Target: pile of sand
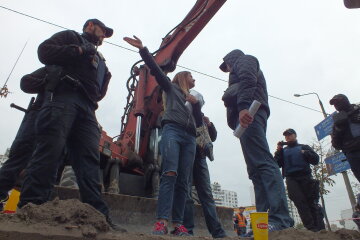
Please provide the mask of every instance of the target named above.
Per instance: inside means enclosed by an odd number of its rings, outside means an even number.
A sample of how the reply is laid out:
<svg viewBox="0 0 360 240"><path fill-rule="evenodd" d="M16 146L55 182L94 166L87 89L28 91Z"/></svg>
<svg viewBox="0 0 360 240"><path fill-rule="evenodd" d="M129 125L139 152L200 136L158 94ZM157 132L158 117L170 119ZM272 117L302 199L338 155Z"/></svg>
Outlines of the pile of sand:
<svg viewBox="0 0 360 240"><path fill-rule="evenodd" d="M68 232L74 232L74 234L81 232L82 236L95 238L98 233L103 233L109 231L110 229L103 214L99 212L91 206L83 203L76 199L62 200L57 199L40 205L28 204L18 210L16 214L4 214L0 215L0 225L8 225L11 229L16 226L21 229L16 230L25 231L32 230L49 231L55 234L62 234Z"/></svg>

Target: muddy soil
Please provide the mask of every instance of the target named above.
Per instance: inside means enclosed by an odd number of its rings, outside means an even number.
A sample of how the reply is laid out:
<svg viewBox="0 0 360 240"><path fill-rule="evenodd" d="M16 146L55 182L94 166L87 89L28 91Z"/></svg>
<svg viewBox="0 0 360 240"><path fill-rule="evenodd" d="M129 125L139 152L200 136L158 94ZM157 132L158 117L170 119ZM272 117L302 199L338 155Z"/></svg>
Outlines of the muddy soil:
<svg viewBox="0 0 360 240"><path fill-rule="evenodd" d="M207 240L211 237L187 237L155 236L147 234L131 233L122 234L111 231L103 215L89 205L82 203L77 199L61 200L55 199L55 200L39 206L31 204L26 205L15 214L0 214L0 240L77 240L81 239L104 240L155 240L159 239L166 240L173 240L177 239L188 240ZM324 230L320 232L316 233L304 230L291 229L270 233L269 240L351 240L360 239L360 233L356 231L342 229L335 232L328 232ZM228 239L240 239L236 237L229 237ZM126 224L122 225L126 228Z"/></svg>

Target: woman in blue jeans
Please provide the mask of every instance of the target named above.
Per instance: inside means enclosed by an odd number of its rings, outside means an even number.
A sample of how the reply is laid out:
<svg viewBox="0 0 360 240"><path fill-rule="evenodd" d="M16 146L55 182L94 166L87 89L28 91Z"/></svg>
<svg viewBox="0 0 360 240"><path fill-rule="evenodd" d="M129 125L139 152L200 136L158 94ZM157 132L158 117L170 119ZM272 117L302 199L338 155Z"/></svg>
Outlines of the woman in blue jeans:
<svg viewBox="0 0 360 240"><path fill-rule="evenodd" d="M195 86L195 82L190 72L185 71L177 73L172 81L165 74L156 63L153 57L149 52L147 48L143 46L141 40L134 36L134 39L126 37L123 39L133 46L139 49L139 53L146 64L150 69L156 80L164 92L163 96L164 112L161 124L163 128L162 131L162 137L160 146L162 155L162 171L160 181L159 194L157 208L157 221L154 226L153 234L160 235L164 235L168 233L168 224L170 213L172 216L172 221L174 229L171 234L180 236L189 235L187 229L182 225L186 198L189 183L189 179L194 161L196 148L195 138L196 134L195 122L192 114L189 108L184 105L187 101L194 105L198 101L193 96L189 94L189 90Z"/></svg>

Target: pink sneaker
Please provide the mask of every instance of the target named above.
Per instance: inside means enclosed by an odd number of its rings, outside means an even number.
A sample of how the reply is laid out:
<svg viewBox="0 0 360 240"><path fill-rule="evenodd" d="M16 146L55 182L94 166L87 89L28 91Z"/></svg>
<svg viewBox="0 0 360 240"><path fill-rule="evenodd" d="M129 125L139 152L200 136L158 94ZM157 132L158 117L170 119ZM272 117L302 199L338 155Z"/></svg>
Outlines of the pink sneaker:
<svg viewBox="0 0 360 240"><path fill-rule="evenodd" d="M183 226L185 225L178 224L172 232L171 230L171 234L177 236L190 236L190 234L189 234L187 229Z"/></svg>
<svg viewBox="0 0 360 240"><path fill-rule="evenodd" d="M168 233L168 229L167 226L165 226L164 222L159 221L154 224L154 228L152 232L153 235L165 235Z"/></svg>

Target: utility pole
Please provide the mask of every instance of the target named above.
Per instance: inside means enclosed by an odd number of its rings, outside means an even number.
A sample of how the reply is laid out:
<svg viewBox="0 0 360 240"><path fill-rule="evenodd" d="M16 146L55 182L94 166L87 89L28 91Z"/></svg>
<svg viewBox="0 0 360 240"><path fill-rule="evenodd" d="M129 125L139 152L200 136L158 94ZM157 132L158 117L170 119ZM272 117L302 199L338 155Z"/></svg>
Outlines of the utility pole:
<svg viewBox="0 0 360 240"><path fill-rule="evenodd" d="M342 172L342 173L346 187L348 194L351 204L353 211L355 210L356 201L354 193L352 188L350 182L347 172L348 171L346 171Z"/></svg>

